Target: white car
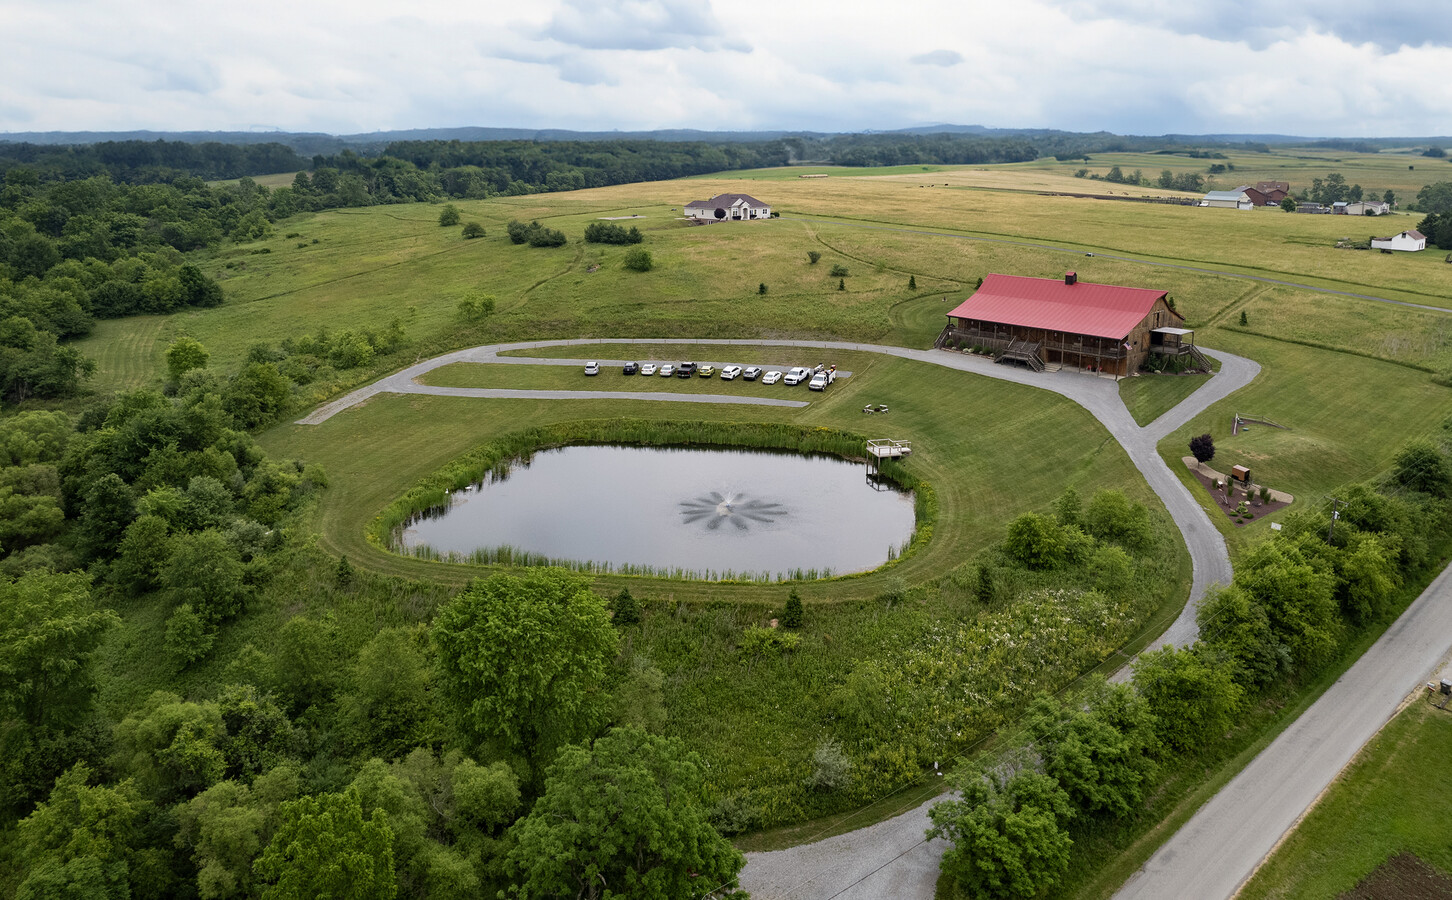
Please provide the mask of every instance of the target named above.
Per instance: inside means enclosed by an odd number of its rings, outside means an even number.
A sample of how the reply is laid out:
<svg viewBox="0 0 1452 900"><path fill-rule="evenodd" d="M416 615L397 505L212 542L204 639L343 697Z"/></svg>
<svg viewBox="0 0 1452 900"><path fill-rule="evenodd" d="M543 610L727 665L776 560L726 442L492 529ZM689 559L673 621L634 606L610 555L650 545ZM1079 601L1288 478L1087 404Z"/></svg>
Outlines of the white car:
<svg viewBox="0 0 1452 900"><path fill-rule="evenodd" d="M657 366L652 363L646 363L641 366L640 373L643 376L651 376L657 374Z"/></svg>
<svg viewBox="0 0 1452 900"><path fill-rule="evenodd" d="M797 385L813 376L812 370L804 367L793 367L788 370L783 379L783 383L789 386Z"/></svg>
<svg viewBox="0 0 1452 900"><path fill-rule="evenodd" d="M775 384L781 379L782 373L778 370L772 370L766 372L761 378L761 383L767 385Z"/></svg>
<svg viewBox="0 0 1452 900"><path fill-rule="evenodd" d="M742 367L735 365L727 365L722 368L720 376L722 380L733 380L742 374Z"/></svg>
<svg viewBox="0 0 1452 900"><path fill-rule="evenodd" d="M585 366L584 371L584 375L598 375L600 370L598 361L588 361Z"/></svg>
<svg viewBox="0 0 1452 900"><path fill-rule="evenodd" d="M659 375L665 377L671 377L674 373L675 369L674 365L668 363L660 366Z"/></svg>

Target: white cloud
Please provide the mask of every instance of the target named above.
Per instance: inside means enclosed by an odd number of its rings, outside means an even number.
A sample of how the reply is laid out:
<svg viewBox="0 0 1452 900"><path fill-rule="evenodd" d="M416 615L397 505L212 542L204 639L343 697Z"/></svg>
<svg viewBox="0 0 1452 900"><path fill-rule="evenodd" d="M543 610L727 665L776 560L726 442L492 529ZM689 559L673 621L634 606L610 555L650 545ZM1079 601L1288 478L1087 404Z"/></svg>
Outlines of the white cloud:
<svg viewBox="0 0 1452 900"><path fill-rule="evenodd" d="M946 67L950 67L963 62L964 58L961 53L953 50L940 49L910 57L910 62L917 64L932 65Z"/></svg>
<svg viewBox="0 0 1452 900"><path fill-rule="evenodd" d="M11 0L0 40L0 130L230 130L257 126L342 133L418 127L476 125L594 130L667 128L861 130L939 122L1140 133L1270 132L1349 136L1445 132L1452 117L1452 81L1436 74L1452 70L1451 19L1423 14L1413 23L1405 0L1373 6L1335 0L1314 7L1290 0L1184 0L1031 0L993 5L947 0L916 0L890 17L869 0L728 0L551 0L514 6L415 0L406 16L380 0L215 5L168 0Z"/></svg>

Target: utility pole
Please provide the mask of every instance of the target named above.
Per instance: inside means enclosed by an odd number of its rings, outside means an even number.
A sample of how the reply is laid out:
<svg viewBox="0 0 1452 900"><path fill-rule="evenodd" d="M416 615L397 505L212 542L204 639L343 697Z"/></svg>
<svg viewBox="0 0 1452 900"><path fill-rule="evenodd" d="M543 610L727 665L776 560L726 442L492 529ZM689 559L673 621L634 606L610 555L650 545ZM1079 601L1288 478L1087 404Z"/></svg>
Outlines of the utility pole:
<svg viewBox="0 0 1452 900"><path fill-rule="evenodd" d="M1339 509L1344 506L1345 502L1334 496L1330 498L1333 505L1330 523L1328 527L1328 533L1327 542L1331 545L1334 532L1334 527L1339 518Z"/></svg>

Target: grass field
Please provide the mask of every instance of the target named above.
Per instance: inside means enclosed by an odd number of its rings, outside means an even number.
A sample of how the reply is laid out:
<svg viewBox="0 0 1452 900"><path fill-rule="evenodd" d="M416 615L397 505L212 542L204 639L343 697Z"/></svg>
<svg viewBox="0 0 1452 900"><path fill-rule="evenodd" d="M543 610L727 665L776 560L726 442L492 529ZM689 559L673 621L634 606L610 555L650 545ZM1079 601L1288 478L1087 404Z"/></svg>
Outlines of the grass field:
<svg viewBox="0 0 1452 900"><path fill-rule="evenodd" d="M464 220L484 223L489 236L472 242L437 224L437 206L405 205L304 215L284 223L272 240L212 252L203 263L222 282L228 301L218 309L104 323L80 348L98 359L98 391L155 383L166 344L180 333L201 339L218 371L235 371L252 345L328 329L382 328L397 317L408 331L409 348L341 380L353 384L447 349L508 340L572 337L829 338L928 347L951 309L989 272L1057 277L1071 267L1085 280L1168 289L1203 345L1249 356L1264 365L1261 378L1166 439L1160 452L1177 472L1190 435L1208 431L1218 439L1217 467L1248 463L1258 478L1309 503L1341 484L1380 472L1406 439L1429 432L1452 411L1452 393L1415 367L1446 368L1452 316L1110 258L1107 253L1303 282L1452 308L1452 270L1437 254L1387 255L1334 250L1335 238L1411 226L1410 215L1372 222L1264 211L1240 212L1039 195L1043 193L1155 193L1071 177L1079 163L1040 162L1015 166L837 171L815 180L784 170L459 203ZM612 416L806 424L914 441L913 471L935 487L941 508L932 542L886 572L804 584L813 639L797 657L744 666L732 656L742 626L762 622L783 599L776 588L606 576L596 579L602 593L627 585L661 615L642 643L655 648L667 670L672 729L723 766L793 783L821 732L820 696L853 660L887 658L941 623L972 612L945 600L886 606L879 598L899 586L928 584L1001 536L1007 520L1025 510L1042 510L1068 485L1086 497L1099 487L1118 487L1165 515L1117 445L1087 413L1055 395L903 360L769 348L572 347L578 358L724 359L782 364L834 363L855 373L825 394L710 379L654 379L654 390L744 392L811 400L804 410L603 400L500 400L384 395L315 427L280 425L258 438L271 453L322 464L333 479L309 524L327 561L344 556L398 590L338 608L361 633L381 623L426 621L440 595L485 570L407 559L368 544L365 524L411 485L491 437L536 425ZM1337 170L1366 187L1413 192L1432 160L1400 174L1401 158L1232 154L1236 179L1289 178L1294 182ZM568 367L485 365L438 370L431 383L508 387L643 387L611 371L593 380ZM729 190L752 192L784 212L780 220L691 228L676 218L683 202ZM623 248L579 243L584 226L600 217L635 213L657 267L647 274L622 269ZM1198 378L1136 378L1124 382L1121 394L1138 421L1149 421L1189 393ZM504 224L538 218L570 235L565 248L535 249L508 244ZM1212 161L1127 154L1095 158L1090 168L1199 170ZM497 313L479 324L459 321L455 305L473 290L497 296ZM1229 421L1236 411L1283 421L1291 431L1258 428L1231 439ZM1229 536L1234 553L1265 532L1261 519ZM863 417L867 402L891 405L888 417ZM236 631L265 641L266 623ZM1187 583L1187 558L1182 547L1173 563ZM138 639L119 667L152 646ZM782 685L792 685L793 703L779 702ZM302 584L301 595L334 597Z"/></svg>
<svg viewBox="0 0 1452 900"><path fill-rule="evenodd" d="M437 224L437 206L401 205L303 215L290 220L270 240L216 251L205 265L223 284L229 302L219 309L178 314L160 330L143 318L118 322L82 345L89 351L120 342L135 356L157 359L167 340L186 331L204 342L218 367L236 366L250 345L328 328L381 327L397 317L424 352L493 339L596 335L804 336L843 337L924 346L941 327L945 311L989 272L1056 277L1071 267L1087 280L1167 289L1194 327L1247 305L1253 327L1393 358L1440 366L1447 356L1434 312L1401 323L1401 311L1220 277L1105 258L1106 253L1277 278L1440 306L1452 305L1452 270L1434 253L1388 255L1334 250L1335 239L1415 224L1411 215L1381 221L1192 208L1039 195L1038 191L1108 188L1070 175L1069 164L1041 163L932 171L937 188L922 188L916 173L852 170L821 179L800 179L794 169L458 203L465 220L484 223L489 236L472 242ZM756 191L784 213L782 220L690 228L677 218L683 201L726 190ZM621 269L622 248L578 243L585 225L601 216L635 214L658 266L645 275ZM573 238L565 248L537 249L509 245L501 227L513 218L546 220ZM496 295L500 311L483 325L466 327L455 318L456 301L475 289ZM96 383L103 391L128 383L120 367L103 363ZM840 264L850 269L841 292L829 269ZM1256 173L1271 177L1270 166L1291 162L1272 155ZM1300 312L1324 308L1329 314L1311 324ZM1369 174L1387 162L1379 157L1363 161ZM1165 166L1205 163L1166 156ZM823 253L818 265L808 265L807 250ZM1356 320L1365 308L1372 327Z"/></svg>
<svg viewBox="0 0 1452 900"><path fill-rule="evenodd" d="M1452 842L1447 838L1448 809L1452 809L1452 781L1445 776L1447 761L1452 758L1452 710L1439 710L1420 697L1404 710L1369 743L1302 822L1292 832L1237 896L1250 900L1265 898L1319 898L1339 896L1397 852L1409 851L1445 873L1452 873Z"/></svg>
<svg viewBox="0 0 1452 900"><path fill-rule="evenodd" d="M1212 465L1223 471L1236 464L1249 466L1256 480L1314 502L1339 485L1373 476L1386 469L1401 446L1411 439L1432 434L1452 411L1452 389L1436 385L1427 374L1386 362L1215 329L1200 342L1265 362L1264 370L1252 384L1214 406L1165 439L1160 453L1177 471L1191 436L1208 432L1214 437L1217 451ZM1230 434L1233 416L1237 413L1262 417L1287 426L1287 430L1257 426L1233 438Z"/></svg>
<svg viewBox="0 0 1452 900"><path fill-rule="evenodd" d="M1021 511L1043 508L1069 484L1087 496L1100 487L1113 486L1158 509L1159 505L1119 447L1087 412L1057 395L885 356L858 364L853 356L854 375L821 394L779 385L755 387L774 396L811 401L805 409L700 405L684 411L674 405L635 401L537 401L381 395L318 426L281 425L260 438L270 453L322 463L333 481L317 512L325 548L389 573L463 581L480 570L420 561L381 552L364 541L363 526L415 482L492 436L544 423L608 416L799 422L915 442L911 469L934 486L941 504L940 523L929 546L885 573L804 586L804 599L838 599L879 594L890 577L913 582L937 575L1001 536L1004 522ZM615 372L589 379L570 367L493 364L449 368L443 378L476 386L548 387L623 382L636 386L653 380L663 390L733 391L745 387L708 379L627 379ZM602 576L602 588L613 590L629 582L685 600L761 596L758 588ZM866 417L860 411L868 402L890 405L890 415ZM769 359L775 348L742 348L740 357ZM1023 445L1041 448L1030 457L1021 454ZM1016 410L1012 419L997 414L1006 407Z"/></svg>
<svg viewBox="0 0 1452 900"><path fill-rule="evenodd" d="M1140 426L1147 425L1191 395L1208 380L1204 375L1143 375L1139 377L1122 379L1119 384L1120 398Z"/></svg>

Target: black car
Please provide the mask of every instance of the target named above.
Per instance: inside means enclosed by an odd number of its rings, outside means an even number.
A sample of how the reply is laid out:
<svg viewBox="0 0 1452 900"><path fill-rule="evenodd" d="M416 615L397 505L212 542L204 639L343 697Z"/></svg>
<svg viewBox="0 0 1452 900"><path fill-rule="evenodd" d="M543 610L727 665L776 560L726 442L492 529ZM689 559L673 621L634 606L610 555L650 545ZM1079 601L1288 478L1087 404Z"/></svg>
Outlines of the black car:
<svg viewBox="0 0 1452 900"><path fill-rule="evenodd" d="M684 378L689 378L694 376L697 371L697 364L693 362L683 362L677 368L675 373L677 377Z"/></svg>
<svg viewBox="0 0 1452 900"><path fill-rule="evenodd" d="M634 375L638 373L639 369L639 365L635 362L627 362L622 369L624 375Z"/></svg>

